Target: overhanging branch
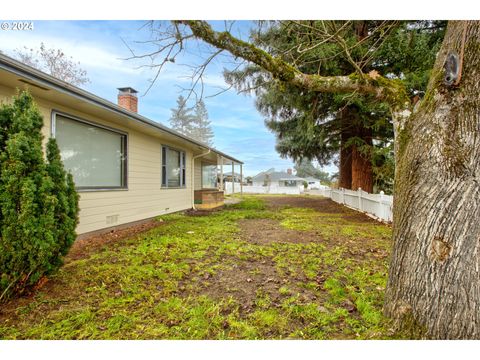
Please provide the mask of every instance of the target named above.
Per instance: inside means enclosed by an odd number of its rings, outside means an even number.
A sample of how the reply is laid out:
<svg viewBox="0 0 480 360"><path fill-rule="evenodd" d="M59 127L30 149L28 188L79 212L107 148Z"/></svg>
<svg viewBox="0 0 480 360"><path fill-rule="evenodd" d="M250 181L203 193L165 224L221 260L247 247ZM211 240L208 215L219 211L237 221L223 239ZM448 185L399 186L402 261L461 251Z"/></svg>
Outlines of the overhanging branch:
<svg viewBox="0 0 480 360"><path fill-rule="evenodd" d="M230 52L233 56L241 58L256 64L270 73L276 79L310 91L332 93L346 93L355 92L367 95L373 95L380 100L387 101L396 110L407 108L409 101L404 88L397 80L388 79L376 73L363 75L353 74L349 76L322 76L315 74L306 74L301 72L296 68L280 58L271 55L265 51L249 43L232 36L229 31L221 32L214 31L206 21L188 20L181 20L173 23L186 25L191 31L194 36L217 48Z"/></svg>

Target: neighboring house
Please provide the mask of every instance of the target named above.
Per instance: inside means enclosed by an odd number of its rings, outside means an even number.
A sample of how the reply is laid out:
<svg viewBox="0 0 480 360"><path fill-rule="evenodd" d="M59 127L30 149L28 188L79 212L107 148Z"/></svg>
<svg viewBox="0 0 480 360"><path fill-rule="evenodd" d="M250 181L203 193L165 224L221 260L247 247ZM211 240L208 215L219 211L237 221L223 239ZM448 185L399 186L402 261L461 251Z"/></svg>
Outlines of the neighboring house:
<svg viewBox="0 0 480 360"><path fill-rule="evenodd" d="M303 183L305 179L296 176L292 174L292 170L288 168L287 172L282 172L276 171L273 168L258 174L252 178L252 182L253 186L267 186L290 187L303 187Z"/></svg>
<svg viewBox="0 0 480 360"><path fill-rule="evenodd" d="M313 177L309 177L305 178L305 182L306 181L308 185L307 188L310 190L316 190L325 188L325 186L323 185L321 185L320 180Z"/></svg>
<svg viewBox="0 0 480 360"><path fill-rule="evenodd" d="M65 167L72 172L80 197L80 220L76 233L81 234L147 219L160 215L192 208L196 203L208 208L223 204L223 192L217 190L217 168L220 163L222 167L238 165L242 166L242 162L207 145L192 139L138 114L136 90L129 88L119 88L118 105L62 81L8 57L0 53L0 102L10 102L17 89L28 88L33 96L44 119L43 134L46 142L51 135L57 139Z"/></svg>
<svg viewBox="0 0 480 360"><path fill-rule="evenodd" d="M224 182L232 182L232 171L228 171L230 172L224 172L223 176L224 180ZM236 172L234 172L233 178L235 183L240 183L242 176L242 175ZM219 176L220 178L220 173Z"/></svg>

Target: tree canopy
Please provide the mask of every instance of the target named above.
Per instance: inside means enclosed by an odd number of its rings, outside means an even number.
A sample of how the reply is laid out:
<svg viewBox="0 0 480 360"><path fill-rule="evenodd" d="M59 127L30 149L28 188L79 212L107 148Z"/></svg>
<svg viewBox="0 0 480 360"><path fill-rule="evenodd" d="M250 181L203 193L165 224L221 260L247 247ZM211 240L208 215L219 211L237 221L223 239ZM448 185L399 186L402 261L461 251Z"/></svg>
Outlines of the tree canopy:
<svg viewBox="0 0 480 360"><path fill-rule="evenodd" d="M296 176L301 177L313 177L319 180L324 184L330 184L331 178L328 172L323 171L318 167L314 166L310 160L303 159L295 163L294 169L296 170Z"/></svg>

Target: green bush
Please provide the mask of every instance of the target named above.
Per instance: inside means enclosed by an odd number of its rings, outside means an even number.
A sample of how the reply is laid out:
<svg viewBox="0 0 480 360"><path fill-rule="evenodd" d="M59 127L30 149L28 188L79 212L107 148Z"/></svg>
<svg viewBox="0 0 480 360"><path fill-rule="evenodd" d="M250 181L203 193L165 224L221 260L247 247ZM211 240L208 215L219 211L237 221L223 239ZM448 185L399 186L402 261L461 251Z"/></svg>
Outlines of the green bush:
<svg viewBox="0 0 480 360"><path fill-rule="evenodd" d="M62 256L66 254L76 236L75 229L78 219L78 199L72 178L64 169L55 140L50 139L47 145L47 160L43 155L41 130L43 125L43 119L32 98L26 91L14 97L12 105L1 105L0 110L0 262L0 301L23 292L29 287L37 283L42 277L55 271L62 263Z"/></svg>

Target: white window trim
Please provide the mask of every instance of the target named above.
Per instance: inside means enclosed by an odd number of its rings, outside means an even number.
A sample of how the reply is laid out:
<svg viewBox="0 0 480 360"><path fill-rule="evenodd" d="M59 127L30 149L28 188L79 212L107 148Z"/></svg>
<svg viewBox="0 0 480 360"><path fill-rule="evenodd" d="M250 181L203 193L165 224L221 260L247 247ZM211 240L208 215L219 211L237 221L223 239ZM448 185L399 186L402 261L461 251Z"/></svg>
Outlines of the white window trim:
<svg viewBox="0 0 480 360"><path fill-rule="evenodd" d="M87 192L110 191L128 191L128 139L128 132L123 131L100 124L60 111L56 110L52 110L51 115L51 137L55 138L56 126L56 116L59 115L66 118L96 127L104 129L124 136L125 141L124 148L124 154L125 158L123 166L124 166L123 175L123 186L116 186L108 187L102 186L94 187L96 186L82 187L76 187L76 192Z"/></svg>

